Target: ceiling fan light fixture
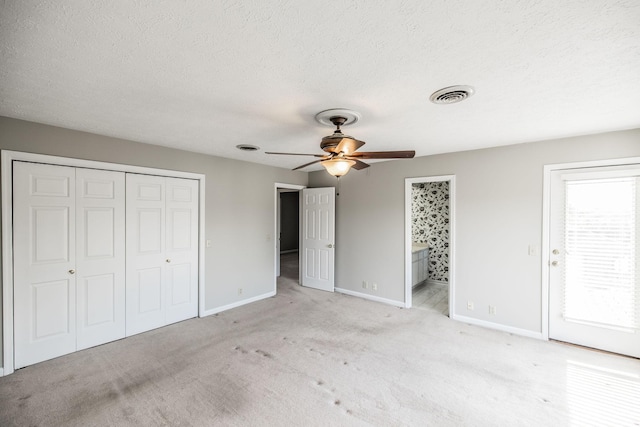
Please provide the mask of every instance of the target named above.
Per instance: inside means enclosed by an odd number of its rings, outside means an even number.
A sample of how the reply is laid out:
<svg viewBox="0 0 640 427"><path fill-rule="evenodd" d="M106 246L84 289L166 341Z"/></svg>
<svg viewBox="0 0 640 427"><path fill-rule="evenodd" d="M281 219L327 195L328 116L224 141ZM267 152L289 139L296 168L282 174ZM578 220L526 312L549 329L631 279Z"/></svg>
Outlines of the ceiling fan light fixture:
<svg viewBox="0 0 640 427"><path fill-rule="evenodd" d="M325 168L329 174L335 177L340 177L346 175L350 169L356 162L353 160L342 158L335 158L327 160L320 162Z"/></svg>

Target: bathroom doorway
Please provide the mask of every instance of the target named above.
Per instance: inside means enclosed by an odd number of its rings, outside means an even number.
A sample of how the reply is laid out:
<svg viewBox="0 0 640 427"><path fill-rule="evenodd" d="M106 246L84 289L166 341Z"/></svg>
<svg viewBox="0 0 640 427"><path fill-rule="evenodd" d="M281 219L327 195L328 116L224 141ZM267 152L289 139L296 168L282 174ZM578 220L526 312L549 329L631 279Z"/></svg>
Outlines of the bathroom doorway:
<svg viewBox="0 0 640 427"><path fill-rule="evenodd" d="M437 176L434 177L409 178L405 180L405 236L406 248L405 263L405 306L434 311L450 316L453 303L453 276L454 208L455 176Z"/></svg>

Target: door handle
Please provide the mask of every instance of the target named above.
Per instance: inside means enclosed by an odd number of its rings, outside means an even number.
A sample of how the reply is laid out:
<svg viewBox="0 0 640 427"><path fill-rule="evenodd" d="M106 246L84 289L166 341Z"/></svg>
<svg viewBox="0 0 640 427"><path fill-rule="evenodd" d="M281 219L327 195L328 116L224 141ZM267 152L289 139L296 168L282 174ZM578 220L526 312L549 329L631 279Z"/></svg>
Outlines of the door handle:
<svg viewBox="0 0 640 427"><path fill-rule="evenodd" d="M551 265L555 267L556 266L560 263L557 261L553 261L552 260Z"/></svg>
<svg viewBox="0 0 640 427"><path fill-rule="evenodd" d="M72 275L75 274L75 270L73 269L71 269L67 272Z"/></svg>
<svg viewBox="0 0 640 427"><path fill-rule="evenodd" d="M557 249L553 249L552 253L555 255L558 255L559 254L559 250Z"/></svg>
<svg viewBox="0 0 640 427"><path fill-rule="evenodd" d="M166 263L170 263L172 261L170 259L166 259Z"/></svg>
<svg viewBox="0 0 640 427"><path fill-rule="evenodd" d="M330 248L334 248L334 245L332 244L328 244L327 247Z"/></svg>

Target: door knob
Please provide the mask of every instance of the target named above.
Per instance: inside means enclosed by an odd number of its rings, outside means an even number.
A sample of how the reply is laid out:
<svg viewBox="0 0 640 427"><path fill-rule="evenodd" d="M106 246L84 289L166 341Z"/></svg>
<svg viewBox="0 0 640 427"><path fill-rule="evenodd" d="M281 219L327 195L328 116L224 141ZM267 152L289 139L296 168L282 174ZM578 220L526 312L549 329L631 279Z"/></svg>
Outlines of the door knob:
<svg viewBox="0 0 640 427"><path fill-rule="evenodd" d="M553 261L552 260L551 265L555 267L556 266L558 265L558 261Z"/></svg>
<svg viewBox="0 0 640 427"><path fill-rule="evenodd" d="M332 248L335 246L332 244L327 245L328 248Z"/></svg>
<svg viewBox="0 0 640 427"><path fill-rule="evenodd" d="M552 253L555 255L558 255L559 254L559 250L557 249L553 249Z"/></svg>
<svg viewBox="0 0 640 427"><path fill-rule="evenodd" d="M172 261L170 259L166 259L166 263L170 263Z"/></svg>
<svg viewBox="0 0 640 427"><path fill-rule="evenodd" d="M70 275L71 273L72 275L75 274L75 270L74 269L71 269L68 271Z"/></svg>

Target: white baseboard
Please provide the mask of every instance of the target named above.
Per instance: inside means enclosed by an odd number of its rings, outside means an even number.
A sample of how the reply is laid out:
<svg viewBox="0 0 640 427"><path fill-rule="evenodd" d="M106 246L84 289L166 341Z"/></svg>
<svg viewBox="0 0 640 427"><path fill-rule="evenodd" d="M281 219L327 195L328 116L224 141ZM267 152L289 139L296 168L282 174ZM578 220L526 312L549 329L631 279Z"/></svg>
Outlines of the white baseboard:
<svg viewBox="0 0 640 427"><path fill-rule="evenodd" d="M437 280L431 280L427 279L426 282L428 284L439 285L448 286L449 284L448 282Z"/></svg>
<svg viewBox="0 0 640 427"><path fill-rule="evenodd" d="M272 291L265 294L260 295L233 303L227 305L206 310L203 313L200 317L204 317L212 315L235 308L258 301L264 299L275 296L277 291Z"/></svg>
<svg viewBox="0 0 640 427"><path fill-rule="evenodd" d="M404 308L405 306L404 302L397 301L379 297L368 294L353 291L341 288L336 287L334 291L348 295L370 300L399 307Z"/></svg>
<svg viewBox="0 0 640 427"><path fill-rule="evenodd" d="M454 314L449 317L454 320L474 325L488 328L510 333L517 335L538 339L545 340L542 333L543 332L539 332L522 329L487 321L482 320L464 316Z"/></svg>
<svg viewBox="0 0 640 427"><path fill-rule="evenodd" d="M0 369L0 377L4 376L4 370L1 366Z"/></svg>

